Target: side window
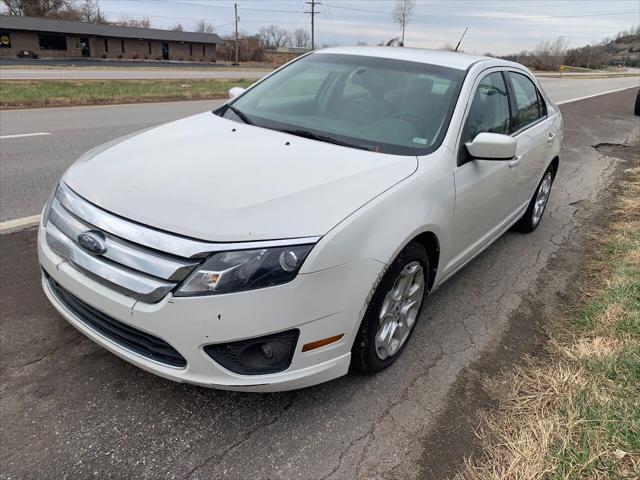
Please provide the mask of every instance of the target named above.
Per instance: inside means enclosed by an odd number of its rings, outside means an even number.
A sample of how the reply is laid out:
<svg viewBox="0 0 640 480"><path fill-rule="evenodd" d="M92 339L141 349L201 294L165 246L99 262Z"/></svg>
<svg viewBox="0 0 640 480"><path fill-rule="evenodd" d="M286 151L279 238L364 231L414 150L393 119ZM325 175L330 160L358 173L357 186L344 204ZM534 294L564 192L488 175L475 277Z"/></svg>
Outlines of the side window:
<svg viewBox="0 0 640 480"><path fill-rule="evenodd" d="M537 90L534 84L527 76L517 73L511 72L509 73L513 87L516 103L517 111L515 115L515 128L518 130L527 126L535 122L541 118L546 114L546 107L543 100L541 104Z"/></svg>
<svg viewBox="0 0 640 480"><path fill-rule="evenodd" d="M468 142L473 140L478 133L486 132L504 134L509 134L510 130L510 116L508 96L506 86L500 71L486 75L480 82L476 90L469 113L464 126L462 137L462 143ZM466 149L462 148L461 150L466 153Z"/></svg>

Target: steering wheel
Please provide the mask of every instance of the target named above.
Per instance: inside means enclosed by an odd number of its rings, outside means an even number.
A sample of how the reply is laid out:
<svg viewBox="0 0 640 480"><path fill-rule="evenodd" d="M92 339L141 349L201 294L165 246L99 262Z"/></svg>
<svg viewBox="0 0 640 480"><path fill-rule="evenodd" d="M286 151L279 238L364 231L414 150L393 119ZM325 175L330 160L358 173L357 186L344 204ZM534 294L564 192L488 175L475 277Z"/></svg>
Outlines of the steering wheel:
<svg viewBox="0 0 640 480"><path fill-rule="evenodd" d="M390 116L390 118L402 120L416 121L418 125L424 124L427 120L416 112L408 110L403 110L405 111L400 111L396 112Z"/></svg>

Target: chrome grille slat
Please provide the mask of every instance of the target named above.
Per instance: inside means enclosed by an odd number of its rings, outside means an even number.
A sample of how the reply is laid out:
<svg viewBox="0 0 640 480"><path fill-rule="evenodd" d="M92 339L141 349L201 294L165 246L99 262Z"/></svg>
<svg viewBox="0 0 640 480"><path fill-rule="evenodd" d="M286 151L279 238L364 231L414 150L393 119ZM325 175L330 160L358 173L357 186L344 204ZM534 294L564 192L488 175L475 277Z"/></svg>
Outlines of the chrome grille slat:
<svg viewBox="0 0 640 480"><path fill-rule="evenodd" d="M94 275L114 288L130 294L134 292L134 297L146 302L153 303L161 299L175 287L176 283L169 282L145 276L117 266L113 263L86 253L53 224L49 222L46 233L47 243L51 249L76 266Z"/></svg>
<svg viewBox="0 0 640 480"><path fill-rule="evenodd" d="M107 250L102 256L130 268L159 278L171 281L181 281L197 266L198 262L171 257L160 252L150 251L129 242L114 237L107 232L104 233ZM50 207L49 220L52 223L68 237L76 243L78 235L96 227L81 220L68 211L58 200L54 198Z"/></svg>

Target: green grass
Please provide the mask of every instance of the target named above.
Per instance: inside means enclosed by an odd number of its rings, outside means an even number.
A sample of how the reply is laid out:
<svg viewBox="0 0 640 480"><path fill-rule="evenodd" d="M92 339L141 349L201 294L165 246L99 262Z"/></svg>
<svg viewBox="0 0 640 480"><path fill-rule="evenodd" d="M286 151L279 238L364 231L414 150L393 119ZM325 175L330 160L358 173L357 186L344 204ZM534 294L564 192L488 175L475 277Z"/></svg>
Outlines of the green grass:
<svg viewBox="0 0 640 480"><path fill-rule="evenodd" d="M478 429L483 440L482 454L470 459L456 478L464 480L489 480L544 479L563 480L640 479L640 168L636 167L620 185L621 189L606 219L606 229L601 230L585 264L576 299L563 307L547 324L549 339L546 354L530 358L495 384L497 389L493 394L499 400L499 407L485 418Z"/></svg>
<svg viewBox="0 0 640 480"><path fill-rule="evenodd" d="M637 182L628 186L623 210L628 209L613 226L613 231L601 248L601 258L596 261L596 277L600 280L574 319L572 328L577 336L595 339L602 338L615 347L608 350L594 348L592 354L579 359L576 367L583 369L587 383L559 404L560 415L567 424L575 422L575 427L568 437L557 440L551 450L551 463L555 465L552 479L605 478L640 478L640 221L640 189ZM631 454L625 459L616 458L615 451Z"/></svg>
<svg viewBox="0 0 640 480"><path fill-rule="evenodd" d="M10 80L0 81L0 108L17 108L84 105L126 103L227 98L228 90L235 86L247 87L256 81L245 79L204 79L188 80L181 80L43 80L26 81Z"/></svg>

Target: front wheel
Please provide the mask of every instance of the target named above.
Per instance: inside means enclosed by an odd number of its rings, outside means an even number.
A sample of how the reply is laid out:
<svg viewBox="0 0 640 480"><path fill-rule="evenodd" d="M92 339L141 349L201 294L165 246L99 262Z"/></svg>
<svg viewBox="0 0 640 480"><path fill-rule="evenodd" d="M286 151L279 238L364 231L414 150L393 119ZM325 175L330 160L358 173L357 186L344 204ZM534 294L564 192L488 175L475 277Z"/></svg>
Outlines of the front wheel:
<svg viewBox="0 0 640 480"><path fill-rule="evenodd" d="M412 333L422 308L429 280L430 273L428 256L424 247L420 243L412 242L403 249L389 267L377 288L369 304L352 349L352 368L363 373L374 373L383 370L389 366L399 357Z"/></svg>
<svg viewBox="0 0 640 480"><path fill-rule="evenodd" d="M514 225L513 229L525 233L533 232L538 226L541 220L549 199L550 193L554 178L554 171L551 165L545 173L537 188L523 217Z"/></svg>

